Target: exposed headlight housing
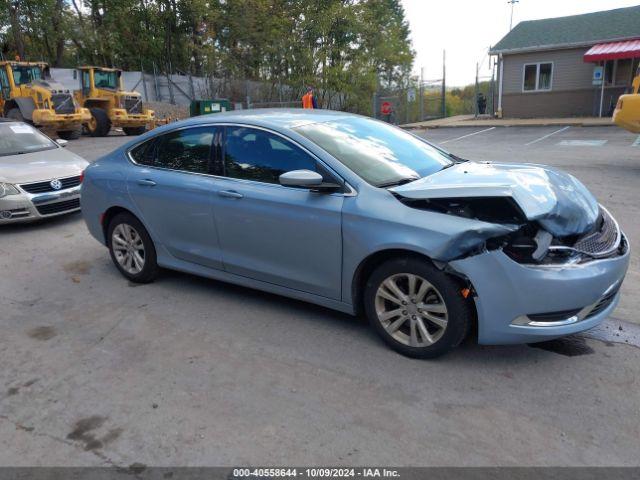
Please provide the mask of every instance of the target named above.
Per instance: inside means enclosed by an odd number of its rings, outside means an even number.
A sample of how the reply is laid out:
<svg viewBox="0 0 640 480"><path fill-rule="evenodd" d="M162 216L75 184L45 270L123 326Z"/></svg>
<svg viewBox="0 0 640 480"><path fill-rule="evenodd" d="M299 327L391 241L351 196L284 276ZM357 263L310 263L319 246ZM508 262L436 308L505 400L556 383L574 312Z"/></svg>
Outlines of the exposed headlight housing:
<svg viewBox="0 0 640 480"><path fill-rule="evenodd" d="M13 185L8 183L4 183L0 182L0 198L2 198L9 195L15 195L20 193L18 189Z"/></svg>

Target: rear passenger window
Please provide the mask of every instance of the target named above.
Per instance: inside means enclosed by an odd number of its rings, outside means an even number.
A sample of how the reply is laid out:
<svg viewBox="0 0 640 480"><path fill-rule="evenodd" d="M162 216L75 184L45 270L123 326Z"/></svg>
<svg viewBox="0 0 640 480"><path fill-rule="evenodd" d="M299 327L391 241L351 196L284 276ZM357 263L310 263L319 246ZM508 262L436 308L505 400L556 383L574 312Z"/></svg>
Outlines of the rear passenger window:
<svg viewBox="0 0 640 480"><path fill-rule="evenodd" d="M215 129L211 127L199 127L174 131L160 136L154 140L145 143L135 148L131 152L132 157L136 163L149 166L196 173L209 173L209 166L212 155L211 150Z"/></svg>
<svg viewBox="0 0 640 480"><path fill-rule="evenodd" d="M154 145L155 147L155 138L137 146L131 150L130 154L132 158L137 164L144 165L152 166L154 160L153 156L155 152Z"/></svg>
<svg viewBox="0 0 640 480"><path fill-rule="evenodd" d="M226 177L253 180L268 183L279 183L279 175L294 170L304 169L317 171L317 166L315 160L300 148L279 136L264 131L242 127L227 127L225 150L225 165Z"/></svg>

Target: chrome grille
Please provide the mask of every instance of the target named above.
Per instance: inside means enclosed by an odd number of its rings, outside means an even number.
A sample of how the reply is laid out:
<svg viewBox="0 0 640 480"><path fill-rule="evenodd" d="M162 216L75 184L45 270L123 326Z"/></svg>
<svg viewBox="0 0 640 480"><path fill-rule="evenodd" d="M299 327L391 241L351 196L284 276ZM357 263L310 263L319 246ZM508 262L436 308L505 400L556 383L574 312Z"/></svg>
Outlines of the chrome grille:
<svg viewBox="0 0 640 480"><path fill-rule="evenodd" d="M56 114L71 114L75 113L75 107L72 96L73 95L66 93L52 95L53 108L54 108Z"/></svg>
<svg viewBox="0 0 640 480"><path fill-rule="evenodd" d="M142 113L142 101L141 97L126 97L124 101L124 106L128 113L137 114Z"/></svg>
<svg viewBox="0 0 640 480"><path fill-rule="evenodd" d="M72 188L80 185L80 176L75 176L73 177L63 178L58 180L61 182L62 187L58 190L54 189L51 185L51 180L28 184L23 184L19 185L21 189L29 193L34 194L52 192Z"/></svg>
<svg viewBox="0 0 640 480"><path fill-rule="evenodd" d="M593 232L582 237L574 244L573 248L585 254L601 256L611 253L619 246L621 236L619 228L616 222L610 214L605 209L601 209L602 221L598 228Z"/></svg>

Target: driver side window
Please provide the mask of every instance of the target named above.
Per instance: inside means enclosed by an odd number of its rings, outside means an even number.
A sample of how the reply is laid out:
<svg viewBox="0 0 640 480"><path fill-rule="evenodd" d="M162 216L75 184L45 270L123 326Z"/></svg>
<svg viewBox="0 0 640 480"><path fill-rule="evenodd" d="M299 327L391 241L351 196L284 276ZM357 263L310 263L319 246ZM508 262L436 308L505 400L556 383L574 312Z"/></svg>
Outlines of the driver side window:
<svg viewBox="0 0 640 480"><path fill-rule="evenodd" d="M314 158L292 143L277 135L262 130L243 127L227 127L226 133L224 165L226 177L250 180L267 183L279 183L279 175L294 170L304 169L318 172L317 164Z"/></svg>

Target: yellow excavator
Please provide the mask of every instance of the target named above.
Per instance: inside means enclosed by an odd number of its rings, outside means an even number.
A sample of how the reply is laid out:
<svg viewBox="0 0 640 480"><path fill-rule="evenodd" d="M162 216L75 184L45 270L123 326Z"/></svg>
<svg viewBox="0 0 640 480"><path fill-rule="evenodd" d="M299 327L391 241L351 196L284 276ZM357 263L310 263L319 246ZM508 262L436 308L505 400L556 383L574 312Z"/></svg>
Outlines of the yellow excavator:
<svg viewBox="0 0 640 480"><path fill-rule="evenodd" d="M66 140L77 138L81 134L82 125L90 120L91 116L89 110L80 107L75 101L71 92L50 78L48 64L41 62L26 62L18 61L0 61L0 115L14 120L27 122L39 127L57 132L59 137Z"/></svg>
<svg viewBox="0 0 640 480"><path fill-rule="evenodd" d="M632 93L623 95L619 97L615 111L614 110L613 120L615 124L633 133L640 133L640 66L639 66L632 84Z"/></svg>
<svg viewBox="0 0 640 480"><path fill-rule="evenodd" d="M129 92L124 89L122 78L122 71L118 69L89 66L81 66L76 69L80 74L80 89L74 92L75 99L83 107L88 108L91 114L91 118L85 127L90 136L100 137L108 135L111 127L121 127L126 135L139 135L145 132L148 127L153 127L155 119L154 112L143 107L142 98L138 92Z"/></svg>

